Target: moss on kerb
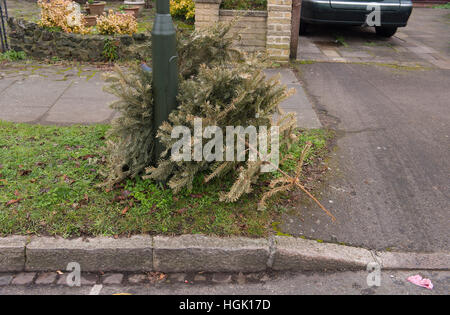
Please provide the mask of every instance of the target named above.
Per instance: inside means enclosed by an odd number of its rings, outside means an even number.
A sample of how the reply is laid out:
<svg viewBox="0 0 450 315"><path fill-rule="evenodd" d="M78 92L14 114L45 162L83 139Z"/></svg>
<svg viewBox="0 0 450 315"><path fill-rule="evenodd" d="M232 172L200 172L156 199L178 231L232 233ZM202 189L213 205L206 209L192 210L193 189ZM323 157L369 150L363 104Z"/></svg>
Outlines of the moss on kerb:
<svg viewBox="0 0 450 315"><path fill-rule="evenodd" d="M119 35L113 36L92 34L88 35L65 33L44 28L35 23L19 19L10 18L8 19L9 33L11 48L17 51L24 51L30 56L37 58L46 58L57 57L61 59L65 59L83 61L105 61L105 57L103 53L104 45L106 40L110 40L114 42L117 47L117 57L121 60L129 60L138 59L145 60L150 58L150 35L139 33L131 35Z"/></svg>
<svg viewBox="0 0 450 315"><path fill-rule="evenodd" d="M273 222L272 225L273 230L275 231L277 236L285 236L292 237L292 235L282 232L279 226L282 223L278 222Z"/></svg>

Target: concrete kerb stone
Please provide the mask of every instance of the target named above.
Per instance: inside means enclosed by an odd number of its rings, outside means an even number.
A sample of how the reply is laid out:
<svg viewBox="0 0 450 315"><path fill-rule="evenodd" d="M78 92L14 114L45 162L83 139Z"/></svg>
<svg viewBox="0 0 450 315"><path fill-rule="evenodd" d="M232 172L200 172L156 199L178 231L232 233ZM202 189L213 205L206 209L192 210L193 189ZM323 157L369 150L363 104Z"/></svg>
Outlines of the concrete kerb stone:
<svg viewBox="0 0 450 315"><path fill-rule="evenodd" d="M155 270L163 272L179 272L198 271L221 272L231 272L235 271L250 272L262 271L267 269L267 262L269 258L269 241L266 239L254 239L238 237L221 238L217 237L208 237L201 235L184 235L177 237L170 237L158 236L154 237L153 261Z"/></svg>
<svg viewBox="0 0 450 315"><path fill-rule="evenodd" d="M66 270L68 262L79 262L82 272L144 272L148 271L171 272L256 272L268 270L315 271L361 270L366 268L369 262L378 262L384 270L450 270L450 253L427 253L373 252L366 249L283 236L274 236L263 239L255 239L240 237L210 237L202 235L185 235L174 237L159 236L153 237L140 235L121 239L103 237L69 240L60 238L42 237L32 237L12 236L0 239L0 272L47 271Z"/></svg>
<svg viewBox="0 0 450 315"><path fill-rule="evenodd" d="M0 238L0 272L19 271L24 271L25 254L25 250L27 238L22 236L11 236L4 238Z"/></svg>
<svg viewBox="0 0 450 315"><path fill-rule="evenodd" d="M371 253L366 249L327 243L321 243L314 241L291 237L275 236L275 247L276 247L272 269L277 270L300 270L309 271L318 270L322 271L327 270L351 270L366 269L369 262L376 262Z"/></svg>
<svg viewBox="0 0 450 315"><path fill-rule="evenodd" d="M450 253L412 253L390 252L378 252L380 253L375 253L375 257L380 261L382 269L387 270L450 270Z"/></svg>
<svg viewBox="0 0 450 315"><path fill-rule="evenodd" d="M132 272L143 271L151 271L153 266L152 257L152 238L149 236L134 236L130 238L113 239L115 238L100 237L84 239L80 238L69 240L60 238L42 237L33 237L27 246L26 255L25 270L30 271L40 271L65 270L69 262L76 262L80 264L81 270L86 272L107 271L128 271Z"/></svg>

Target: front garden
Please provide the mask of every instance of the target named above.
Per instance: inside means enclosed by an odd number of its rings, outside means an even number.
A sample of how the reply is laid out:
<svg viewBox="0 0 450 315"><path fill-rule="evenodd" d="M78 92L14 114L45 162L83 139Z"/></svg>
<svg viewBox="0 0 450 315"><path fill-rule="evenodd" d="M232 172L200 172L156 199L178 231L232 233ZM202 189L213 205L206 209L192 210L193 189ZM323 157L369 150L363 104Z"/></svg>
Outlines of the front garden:
<svg viewBox="0 0 450 315"><path fill-rule="evenodd" d="M88 62L105 62L135 60L151 61L150 40L150 34L153 24L155 13L154 3L150 1L151 8L141 8L138 12L134 6L125 6L120 2L107 2L98 12L89 10L89 2L84 6L80 6L69 0L58 0L48 3L44 1L34 3L12 0L8 2L8 7L11 18L8 22L10 30L9 34L11 47L15 51L22 51L30 57L41 59L48 59L55 58ZM191 32L194 28L192 19L187 19L183 16L175 16L174 21L181 35Z"/></svg>
<svg viewBox="0 0 450 315"><path fill-rule="evenodd" d="M318 180L327 169L326 160L334 133L324 130L298 130L293 114L283 114L278 105L293 93L275 79L267 80L263 70L272 63L260 54L245 54L233 48L233 39L228 35L233 25L226 22L204 30L188 32L178 38L179 84L176 109L161 126L154 126L154 108L153 77L148 68L134 65L125 70L118 67L108 78L108 91L118 98L110 107L121 115L109 126L103 125L63 127L19 124L0 121L0 235L19 234L28 235L39 234L69 237L90 235L173 234L199 233L221 235L265 236L271 233L282 213L288 211L293 201L291 197L294 191L301 191L334 218L311 193L317 186ZM131 15L112 12L97 18L97 26L89 26L58 18L62 5L54 10L49 9L38 23L20 22L13 26L13 33L50 49L50 42L73 41L72 46L83 42L83 37L90 41L82 50L91 59L94 50L105 51L109 44L113 55L115 41L138 40L139 24L129 23ZM201 135L209 128L215 128L214 136L232 126L252 127L258 130L266 130L267 152L261 152L261 137L257 149L253 148L249 136L233 138L232 157L239 156L239 142L243 145L245 159L238 158L225 161L220 158L220 152L227 152L226 145L211 141L207 137L200 140L202 147L209 147L216 160L193 158L175 160L171 151L177 141L173 136L174 129L181 126L195 135L195 121L202 118ZM162 154L155 156L157 140L163 147ZM266 1L259 1L252 4L253 9L262 8ZM276 167L269 172L263 172L262 168L269 164ZM128 26L107 31L123 22ZM274 165L271 158L276 155L280 165ZM150 46L140 49L150 54ZM245 2L225 1L234 5ZM248 159L254 153L256 159Z"/></svg>
<svg viewBox="0 0 450 315"><path fill-rule="evenodd" d="M125 235L142 233L175 235L190 233L199 233L219 235L265 236L272 230L272 224L278 221L281 214L289 209L289 196L285 195L271 201L271 206L261 211L255 210L267 182L263 180L254 193L232 204L220 201L220 193L232 184L232 177L203 185L204 174L197 176L192 191L185 190L176 195L170 190L149 180L135 179L127 180L110 188L97 187L104 179L101 173L106 170L105 134L110 127L105 125L64 127L31 125L0 122L0 236L13 234L30 235L60 235L66 237L93 235ZM319 174L324 171L323 161L328 151L327 146L333 134L320 130L312 130L302 134L297 143L290 151L293 155L293 160L285 162L284 170L293 169L292 161L299 156L305 143L310 142L314 144L308 160L308 166L305 178ZM306 187L313 188L315 183L309 182Z"/></svg>

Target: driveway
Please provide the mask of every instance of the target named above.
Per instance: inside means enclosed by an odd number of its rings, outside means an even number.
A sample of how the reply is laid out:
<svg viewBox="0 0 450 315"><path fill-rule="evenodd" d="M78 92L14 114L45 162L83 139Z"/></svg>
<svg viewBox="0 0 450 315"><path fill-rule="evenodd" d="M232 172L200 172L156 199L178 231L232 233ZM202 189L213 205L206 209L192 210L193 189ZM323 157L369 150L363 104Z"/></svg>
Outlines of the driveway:
<svg viewBox="0 0 450 315"><path fill-rule="evenodd" d="M406 66L415 66L430 67L450 70L450 10L425 8L414 8L407 27L398 29L397 33L390 39L377 37L373 28L346 27L328 26L312 26L307 36L301 36L299 42L298 55L297 59L304 61L324 61L369 63L373 62L389 64L393 63Z"/></svg>
<svg viewBox="0 0 450 315"><path fill-rule="evenodd" d="M410 25L399 34L406 38L406 43L394 37L387 43L399 43L399 47L423 47L414 51L414 62L420 63L421 67L397 66L402 62L407 63L412 61L390 51L390 55L400 59L394 66L386 63L344 62L318 62L299 66L304 87L313 103L323 125L335 129L338 136L337 145L333 151L327 181L320 196L323 203L338 219L334 224L320 209L300 198L290 212L285 217L281 227L284 233L327 241L342 242L377 249L387 248L409 251L449 251L450 198L449 189L450 161L449 157L450 141L450 68L444 67L449 61L449 21L441 18L450 14L449 10L415 9ZM362 37L361 33L355 33L348 47L335 49L343 59L347 48L357 49ZM302 40L319 41L327 36L316 35ZM428 63L430 56L443 62ZM413 56L411 52L405 51L406 56ZM384 47L385 52L392 48Z"/></svg>

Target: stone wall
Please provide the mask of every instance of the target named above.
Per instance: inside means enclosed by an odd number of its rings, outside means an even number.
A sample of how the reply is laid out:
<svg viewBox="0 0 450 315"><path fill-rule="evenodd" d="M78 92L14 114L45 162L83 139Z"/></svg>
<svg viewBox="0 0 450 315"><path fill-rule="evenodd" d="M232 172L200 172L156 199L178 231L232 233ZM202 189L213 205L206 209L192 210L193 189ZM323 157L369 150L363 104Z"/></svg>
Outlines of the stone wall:
<svg viewBox="0 0 450 315"><path fill-rule="evenodd" d="M289 60L290 48L292 5L292 0L268 0L268 6L267 11L249 11L227 10L220 10L220 6L221 0L195 0L196 4L196 19L195 26L198 30L214 23L230 21L236 15L240 17L234 30L241 36L241 41L236 43L237 46L246 51L266 51L271 58L278 62L285 63Z"/></svg>
<svg viewBox="0 0 450 315"><path fill-rule="evenodd" d="M9 18L8 22L9 30L8 34L10 42L11 49L18 51L23 51L28 55L37 58L47 58L56 57L64 59L83 61L105 61L105 57L103 53L105 44L108 40L115 46L118 59L123 60L129 60L136 59L143 60L148 58L151 53L151 46L150 36L146 34L122 35L111 36L95 35L88 35L72 34L54 31L50 31L34 23L19 19Z"/></svg>

